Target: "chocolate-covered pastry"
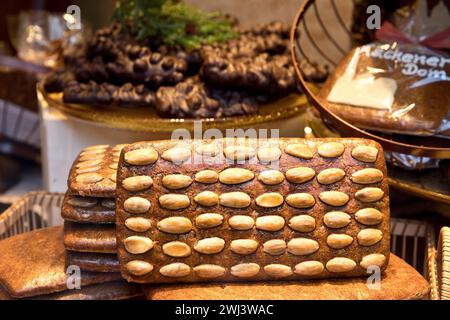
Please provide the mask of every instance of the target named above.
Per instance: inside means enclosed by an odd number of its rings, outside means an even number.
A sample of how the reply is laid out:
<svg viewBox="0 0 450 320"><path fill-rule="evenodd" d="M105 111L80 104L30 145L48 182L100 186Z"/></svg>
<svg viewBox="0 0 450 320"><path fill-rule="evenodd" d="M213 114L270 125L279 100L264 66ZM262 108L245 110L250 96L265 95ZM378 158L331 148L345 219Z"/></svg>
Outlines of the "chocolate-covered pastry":
<svg viewBox="0 0 450 320"><path fill-rule="evenodd" d="M302 59L300 62L300 69L305 80L307 81L320 83L325 81L329 75L329 71L328 66L324 65L319 65L319 64L315 62L311 62L306 59Z"/></svg>
<svg viewBox="0 0 450 320"><path fill-rule="evenodd" d="M116 239L115 226L107 224L100 225L90 224L80 224L67 221L64 224L64 247L68 250L79 252L104 253L116 253Z"/></svg>
<svg viewBox="0 0 450 320"><path fill-rule="evenodd" d="M93 223L98 224L111 223L115 223L115 198L106 198L84 197L73 195L66 193L61 209L61 215L63 219L79 223Z"/></svg>
<svg viewBox="0 0 450 320"><path fill-rule="evenodd" d="M110 62L105 66L109 77L112 81L124 83L128 82L140 84L145 84L146 86L157 87L163 85L172 85L182 81L187 70L187 65L186 61L170 56L164 56L157 52L151 52L142 48L146 53L134 59L130 58L129 54L120 54L114 62Z"/></svg>
<svg viewBox="0 0 450 320"><path fill-rule="evenodd" d="M186 118L206 118L241 115L251 114L256 112L260 104L268 101L269 97L263 94L257 95L250 95L242 91L227 90L208 87L202 82L198 78L194 77L176 85L175 87L162 87L157 91L156 98L156 108L159 115L163 117Z"/></svg>
<svg viewBox="0 0 450 320"><path fill-rule="evenodd" d="M266 53L271 55L282 54L286 52L288 44L287 41L274 34L270 34L266 36L246 34L242 34L238 38L230 40L224 43L213 45L206 45L199 51L203 60L207 59L210 56L218 56L229 59L235 59L245 57L250 58L262 53Z"/></svg>
<svg viewBox="0 0 450 320"><path fill-rule="evenodd" d="M291 280L366 276L368 267L377 267L381 273L387 266L390 249L389 202L386 166L381 146L374 141L362 139L302 139L287 138L266 140L248 139L232 139L198 140L180 143L168 140L130 144L122 150L117 177L116 225L118 255L122 274L128 281L155 283L226 281L261 281L285 279Z"/></svg>
<svg viewBox="0 0 450 320"><path fill-rule="evenodd" d="M279 21L275 21L267 24L259 24L253 27L245 29L241 29L240 32L244 34L258 35L263 36L276 35L284 39L288 39L290 30L289 26Z"/></svg>
<svg viewBox="0 0 450 320"><path fill-rule="evenodd" d="M93 81L89 81L88 83L83 83L72 81L68 83L63 92L63 100L67 103L75 103L97 105L114 105L138 107L141 106L152 106L154 103L154 93L148 89L143 85L134 85L130 83L127 83L121 86L117 86L106 83L101 83L99 84Z"/></svg>
<svg viewBox="0 0 450 320"><path fill-rule="evenodd" d="M45 78L44 83L44 88L47 93L53 93L62 92L67 84L73 80L74 80L74 75L72 72L64 70L65 69L59 69L51 73Z"/></svg>
<svg viewBox="0 0 450 320"><path fill-rule="evenodd" d="M81 252L70 251L66 251L66 266L75 265L79 267L82 271L103 272L120 272L119 262L116 253L109 254L105 253Z"/></svg>
<svg viewBox="0 0 450 320"><path fill-rule="evenodd" d="M216 86L245 89L257 92L264 92L274 95L283 96L296 90L296 84L294 70L289 57L285 55L270 56L269 54L261 54L255 57L244 57L237 59L231 59L217 55L210 54L204 61L201 72L202 79L208 83Z"/></svg>
<svg viewBox="0 0 450 320"><path fill-rule="evenodd" d="M52 227L22 234L0 241L0 251L1 255L0 264L0 282L12 297L21 298L48 294L67 290L67 276L65 266L65 249L63 243L63 227ZM85 286L117 280L121 279L120 274L116 273L103 273L81 272L81 287Z"/></svg>

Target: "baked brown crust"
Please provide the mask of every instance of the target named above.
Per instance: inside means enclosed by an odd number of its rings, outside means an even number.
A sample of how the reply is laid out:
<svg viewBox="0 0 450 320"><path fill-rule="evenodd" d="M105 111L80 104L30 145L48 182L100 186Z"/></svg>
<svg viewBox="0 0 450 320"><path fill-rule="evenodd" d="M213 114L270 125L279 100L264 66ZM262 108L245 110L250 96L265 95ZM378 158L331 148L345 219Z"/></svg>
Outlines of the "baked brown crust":
<svg viewBox="0 0 450 320"><path fill-rule="evenodd" d="M116 253L116 233L115 226L106 224L101 225L89 224L80 224L67 221L64 224L64 245L67 250L79 252L104 253Z"/></svg>
<svg viewBox="0 0 450 320"><path fill-rule="evenodd" d="M107 145L99 145L84 148L77 157L74 162L70 171L68 179L68 187L71 194L86 197L98 197L115 198L116 182L115 184L117 164L120 152L124 145L109 146Z"/></svg>
<svg viewBox="0 0 450 320"><path fill-rule="evenodd" d="M384 255L381 270L385 270L389 257L389 202L385 163L381 146L373 141L361 139L281 139L270 143L279 143L280 154L279 169L287 178L278 185L266 185L258 180L259 173L271 167L257 160L238 165L225 161L224 152L217 153L217 161L210 160L197 163L192 162L195 148L206 141L193 141L194 148L190 144L191 156L189 164L176 164L163 159L171 155L162 154L176 145L174 141L145 142L135 143L124 148L119 162L116 210L119 260L123 277L129 281L159 283L218 281L263 281L276 279L262 268L270 264L282 264L287 273L286 280L338 277L365 276L366 270L360 264L364 256L375 253ZM244 183L229 185L219 182L206 184L194 181L187 187L176 190L170 190L163 186L162 178L170 174L183 174L195 181L195 174L202 170L209 169L219 173L230 166L248 169L255 174L254 178ZM195 198L202 191L211 191L221 195L230 192L246 192L252 201L246 208L230 208L219 204L207 207L196 203ZM237 215L244 215L254 218L272 215L284 217L285 224L280 231L266 231L254 227L246 231L233 230L228 219ZM288 194L309 193L315 198L315 205L306 209L295 208L285 202L274 208L264 208L257 205L255 199L262 194L271 192L279 193L285 201ZM314 252L302 255L287 253L295 251L295 247L305 250L305 243L293 243L291 248L278 255L264 253L263 245L267 240L280 239L287 243L294 238L306 238L314 241L306 244ZM133 154L128 152L143 148L155 148L160 158L152 165L131 165L125 159ZM382 172L382 181L362 185L351 181L352 173L367 168L375 168ZM347 226L336 229L327 227L323 221L324 214L331 211L345 211L352 217ZM157 227L160 221L169 217L189 218L193 227L180 234L172 234L161 230L171 226L171 221ZM356 211L369 207L379 210L383 219L374 226L363 225L354 219ZM152 186L141 191L127 191L122 184L125 179L137 175L150 176L153 180ZM177 210L163 209L157 199L164 194L181 194L181 204L188 197L190 201L187 207ZM349 196L348 204L341 206L331 206L318 199L320 193L337 189ZM298 215L307 215L315 219L314 231L298 232L288 226L289 218ZM303 183L290 183L285 172L295 167L308 167L315 170L315 176ZM191 250L187 257L175 258L163 253L162 245L172 241L185 242ZM232 239L250 239L258 242L256 252L246 255L234 253L230 249ZM194 221L201 213L216 213L223 216L223 222L216 227L205 229L199 228ZM317 174L328 168L339 168L345 172L345 177L330 185L319 184ZM368 204L356 199L354 193L367 187L380 188L385 195L379 200ZM297 264L311 260L321 263L324 270L314 275L306 275L293 272ZM362 247L357 240L358 233L365 229L375 229L378 234L382 231L382 236L377 243ZM327 243L327 237L331 234L348 234L354 241L344 249L333 249ZM313 153L311 160L294 156L285 152L288 145L307 143ZM135 232L127 227L124 222L131 217L142 217L150 220L151 226L147 232ZM349 272L329 272L326 264L335 257L344 257L354 261L343 261L354 266ZM352 156L352 150L362 146L368 146L377 153L375 162L365 162L357 160ZM213 265L219 275L212 278L201 277L193 268L204 264ZM210 237L219 238L212 241L220 253L204 254L210 247L202 245L200 250L198 241ZM126 212L125 201L136 196L142 201L127 204L139 211L149 202L150 210L139 213ZM145 239L130 238L128 243L134 247L138 244L146 246L146 253L131 254L134 249L125 246L125 238L140 236ZM342 155L329 158L319 155L318 146L322 154L335 152L336 143L344 146ZM236 140L235 142L252 145L256 152L264 140ZM184 263L161 270L165 275L160 272L162 267L173 263ZM166 275L172 272L185 275L177 277ZM173 155L180 158L184 154L178 150ZM225 246L221 251L221 238ZM173 199L165 205L174 204ZM220 146L224 141L216 140ZM367 236L361 242L368 242ZM324 148L330 144L335 147Z"/></svg>
<svg viewBox="0 0 450 320"><path fill-rule="evenodd" d="M92 223L96 224L115 223L115 198L89 198L77 196L66 193L61 209L61 215L64 220L80 223Z"/></svg>
<svg viewBox="0 0 450 320"><path fill-rule="evenodd" d="M22 234L0 241L0 250L1 254L0 265L0 282L12 297L21 298L47 294L63 291L67 289L66 282L67 278L65 266L65 251L63 243L63 227L51 227ZM118 280L120 279L120 273L104 273L82 272L81 281L81 286L85 286Z"/></svg>
<svg viewBox="0 0 450 320"><path fill-rule="evenodd" d="M86 252L82 252L66 251L66 267L71 265L75 265L79 267L82 271L103 272L120 272L119 261L118 263L117 254L96 253Z"/></svg>
<svg viewBox="0 0 450 320"><path fill-rule="evenodd" d="M121 281L110 282L94 285L87 286L76 290L70 290L44 295L35 296L22 299L39 300L126 300L140 297L143 295L141 287L136 284L130 283L120 280ZM0 300L16 300L16 298L11 297L6 290L4 290L0 285Z"/></svg>
<svg viewBox="0 0 450 320"><path fill-rule="evenodd" d="M143 289L149 300L183 300L187 299L194 300L413 300L426 299L430 289L428 282L412 267L392 253L388 266L382 279L380 289L376 290L368 288L366 278L320 280L312 282L284 282L242 283L212 284L198 284L163 286L157 287L144 284Z"/></svg>

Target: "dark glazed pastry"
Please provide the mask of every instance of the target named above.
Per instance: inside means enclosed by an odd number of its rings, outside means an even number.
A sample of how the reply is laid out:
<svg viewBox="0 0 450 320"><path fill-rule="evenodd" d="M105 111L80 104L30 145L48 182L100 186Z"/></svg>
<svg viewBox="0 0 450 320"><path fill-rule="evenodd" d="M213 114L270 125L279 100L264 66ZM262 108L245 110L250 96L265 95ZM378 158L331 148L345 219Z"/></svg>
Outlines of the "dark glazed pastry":
<svg viewBox="0 0 450 320"><path fill-rule="evenodd" d="M257 95L250 95L242 91L238 91L210 88L196 78L190 78L185 81L176 85L175 87L162 87L157 91L156 98L156 108L159 115L163 117L184 118L217 118L225 116L230 116L251 114L257 112L259 104L269 101L269 97L263 94Z"/></svg>
<svg viewBox="0 0 450 320"><path fill-rule="evenodd" d="M116 253L109 254L105 253L81 252L70 251L66 251L66 267L71 265L75 265L79 267L82 271L103 272L120 272L119 262Z"/></svg>

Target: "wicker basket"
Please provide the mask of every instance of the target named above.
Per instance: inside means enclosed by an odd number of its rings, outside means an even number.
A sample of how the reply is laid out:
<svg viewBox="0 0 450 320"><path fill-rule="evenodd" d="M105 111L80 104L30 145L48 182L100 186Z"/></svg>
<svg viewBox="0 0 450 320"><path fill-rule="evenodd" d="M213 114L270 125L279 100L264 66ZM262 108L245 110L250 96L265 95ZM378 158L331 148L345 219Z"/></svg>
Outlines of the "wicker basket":
<svg viewBox="0 0 450 320"><path fill-rule="evenodd" d="M438 281L440 290L439 294L441 300L450 300L450 227L445 227L441 229L439 240L439 247L437 263L438 267L438 274L439 276Z"/></svg>
<svg viewBox="0 0 450 320"><path fill-rule="evenodd" d="M391 240L392 252L406 261L411 265L430 282L431 288L430 299L439 300L438 279L438 268L436 262L435 236L432 227L428 224L419 221L400 219L391 219ZM52 215L52 210L60 210L61 203L64 195L59 193L49 193L40 191L29 193L9 207L4 213L0 215L0 239L6 238L18 234L53 225L49 219ZM450 297L450 276L450 269L447 265L443 264L448 273L443 273L441 278L442 288L446 289L446 297ZM450 229L446 227L447 237L443 236L444 232L441 233L441 239L450 242ZM447 246L443 245L444 252L450 253L450 247L447 243Z"/></svg>

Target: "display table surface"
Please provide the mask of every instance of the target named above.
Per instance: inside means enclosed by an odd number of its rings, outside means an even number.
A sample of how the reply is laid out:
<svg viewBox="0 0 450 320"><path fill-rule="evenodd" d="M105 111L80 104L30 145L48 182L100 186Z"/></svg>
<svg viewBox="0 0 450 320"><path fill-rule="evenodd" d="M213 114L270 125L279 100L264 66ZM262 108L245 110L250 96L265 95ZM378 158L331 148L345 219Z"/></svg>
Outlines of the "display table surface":
<svg viewBox="0 0 450 320"><path fill-rule="evenodd" d="M389 265L382 279L379 289L367 287L367 278L335 279L299 282L293 282L233 283L174 285L157 287L148 285L144 289L149 300L278 300L414 300L427 298L429 291L429 284L414 268L392 253Z"/></svg>

